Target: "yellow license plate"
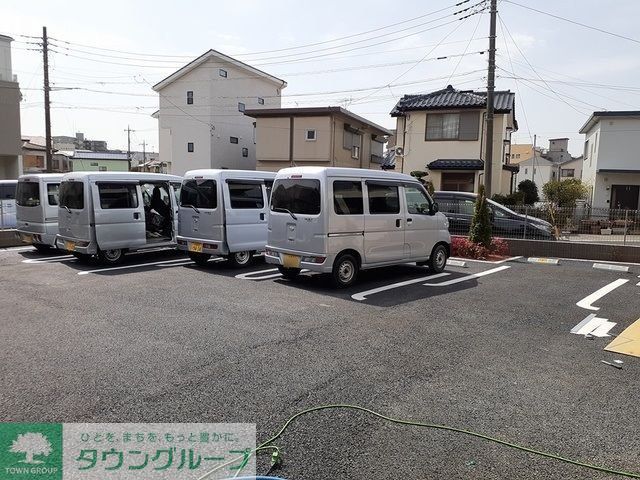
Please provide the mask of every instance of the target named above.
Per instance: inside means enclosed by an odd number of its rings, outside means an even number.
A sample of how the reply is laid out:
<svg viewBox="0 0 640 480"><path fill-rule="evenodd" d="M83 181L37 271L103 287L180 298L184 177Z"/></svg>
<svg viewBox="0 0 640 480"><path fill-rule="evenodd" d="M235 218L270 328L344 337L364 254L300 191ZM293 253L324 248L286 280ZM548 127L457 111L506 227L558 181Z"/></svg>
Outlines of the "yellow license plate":
<svg viewBox="0 0 640 480"><path fill-rule="evenodd" d="M283 266L287 268L299 268L300 266L300 262L301 258L298 256L286 254L283 254Z"/></svg>
<svg viewBox="0 0 640 480"><path fill-rule="evenodd" d="M75 249L75 243L70 241L64 241L65 249L69 251L74 251Z"/></svg>
<svg viewBox="0 0 640 480"><path fill-rule="evenodd" d="M202 253L203 248L203 244L198 242L189 242L188 245L188 251L192 252L201 253Z"/></svg>

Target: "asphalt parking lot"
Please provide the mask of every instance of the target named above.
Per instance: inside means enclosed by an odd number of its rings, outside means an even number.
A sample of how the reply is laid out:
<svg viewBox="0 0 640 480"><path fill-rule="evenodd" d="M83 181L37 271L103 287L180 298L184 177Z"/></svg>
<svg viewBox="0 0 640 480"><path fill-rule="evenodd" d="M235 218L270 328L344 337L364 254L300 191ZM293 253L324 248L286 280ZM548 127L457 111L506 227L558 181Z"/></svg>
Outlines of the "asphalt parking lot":
<svg viewBox="0 0 640 480"><path fill-rule="evenodd" d="M535 265L519 259L497 264L469 262L467 268L449 266L442 275L432 275L424 268L406 265L363 273L353 288L335 291L323 275L306 275L291 283L260 259L250 268L234 271L221 260L201 269L174 251L130 256L121 267L86 266L61 253L43 256L27 249L0 251L0 410L3 421L127 422L256 422L259 442L274 434L289 417L304 409L325 404L355 404L398 418L445 425L480 433L588 463L639 473L637 424L640 359L603 351L610 340L640 317L640 266L631 266L629 273L595 270L589 262L562 261L560 265ZM334 478L461 478L484 479L545 478L621 478L548 459L457 433L390 424L357 411L326 410L299 417L277 443L284 451L284 465L272 474L291 479ZM599 316L615 323L609 337L588 339L569 331L592 312L575 304L618 279L628 280L593 302ZM268 458L259 457L258 473L268 471ZM622 370L601 362L622 359Z"/></svg>

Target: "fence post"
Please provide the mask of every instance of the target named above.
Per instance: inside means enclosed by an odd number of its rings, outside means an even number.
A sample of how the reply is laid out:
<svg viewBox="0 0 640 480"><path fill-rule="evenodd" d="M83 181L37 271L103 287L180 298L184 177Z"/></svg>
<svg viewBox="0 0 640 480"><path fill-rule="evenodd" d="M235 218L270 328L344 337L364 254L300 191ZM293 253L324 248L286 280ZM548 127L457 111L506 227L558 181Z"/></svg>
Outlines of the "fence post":
<svg viewBox="0 0 640 480"><path fill-rule="evenodd" d="M628 224L628 210L625 210L624 232L623 243L623 245L626 245L627 232Z"/></svg>

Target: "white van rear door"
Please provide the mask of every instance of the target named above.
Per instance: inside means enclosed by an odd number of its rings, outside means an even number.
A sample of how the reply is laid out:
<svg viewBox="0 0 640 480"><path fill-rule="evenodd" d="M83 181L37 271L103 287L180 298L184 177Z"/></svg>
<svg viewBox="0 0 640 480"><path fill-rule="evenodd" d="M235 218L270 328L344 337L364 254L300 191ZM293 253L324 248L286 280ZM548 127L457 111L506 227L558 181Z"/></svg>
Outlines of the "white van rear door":
<svg viewBox="0 0 640 480"><path fill-rule="evenodd" d="M92 191L95 214L95 230L98 247L102 250L140 247L146 245L146 234L144 204L141 198L141 190L137 181L102 181L92 185Z"/></svg>
<svg viewBox="0 0 640 480"><path fill-rule="evenodd" d="M268 210L266 189L262 180L246 180L226 180L224 188L224 196L227 245L230 252L263 250L267 241Z"/></svg>
<svg viewBox="0 0 640 480"><path fill-rule="evenodd" d="M402 260L405 256L405 216L400 203L401 188L400 184L387 183L380 181L366 181L367 198L366 205L364 242L365 250L365 263L369 264Z"/></svg>
<svg viewBox="0 0 640 480"><path fill-rule="evenodd" d="M406 217L405 236L405 242L409 249L408 254L410 258L422 258L429 257L434 246L438 239L439 218L431 214L431 202L421 188L407 185L403 189L405 200L405 213Z"/></svg>

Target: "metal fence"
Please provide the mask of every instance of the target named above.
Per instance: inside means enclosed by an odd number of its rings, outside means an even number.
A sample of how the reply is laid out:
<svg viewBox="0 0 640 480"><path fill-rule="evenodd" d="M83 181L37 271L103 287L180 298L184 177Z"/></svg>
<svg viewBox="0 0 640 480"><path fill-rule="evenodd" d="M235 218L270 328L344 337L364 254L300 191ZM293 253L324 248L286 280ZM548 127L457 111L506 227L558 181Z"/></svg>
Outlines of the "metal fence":
<svg viewBox="0 0 640 480"><path fill-rule="evenodd" d="M548 205L539 207L527 206L498 207L491 205L491 212L493 235L497 237L601 244L640 245L640 211L632 210L593 208L586 206L572 208L556 207ZM440 209L449 219L451 234L467 235L470 227L473 214L473 205L469 202L460 203L440 204Z"/></svg>

